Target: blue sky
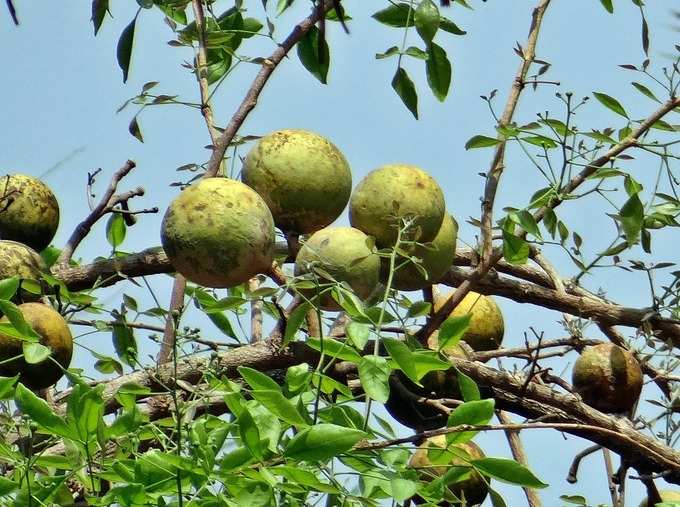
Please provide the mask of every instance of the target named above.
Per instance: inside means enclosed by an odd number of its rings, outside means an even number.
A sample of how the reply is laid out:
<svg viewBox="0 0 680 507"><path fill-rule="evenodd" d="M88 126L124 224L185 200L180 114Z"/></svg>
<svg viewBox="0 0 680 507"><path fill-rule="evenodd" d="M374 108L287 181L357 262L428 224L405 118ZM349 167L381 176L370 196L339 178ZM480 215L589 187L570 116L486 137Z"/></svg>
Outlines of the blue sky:
<svg viewBox="0 0 680 507"><path fill-rule="evenodd" d="M96 39L93 34L88 3L17 2L21 27L12 27L8 15L0 17L0 57L4 70L0 85L4 126L0 144L0 171L43 176L59 198L63 218L54 244L63 244L86 211L86 172L102 167L97 187L100 194L112 173L130 157L139 167L123 182L122 190L143 186L147 195L135 201L135 208L159 207L162 212L178 190L168 185L186 174L174 172L178 166L207 160L209 137L198 110L169 105L145 110L139 118L145 139L143 145L126 132L136 105L116 114L116 109L149 81L161 81L155 91L196 102L199 94L193 75L179 64L192 58L191 52L166 45L173 35L158 11L143 11L139 18L129 82L124 84L114 55L118 36L137 11L135 2L111 1L112 18L107 19ZM494 135L494 122L480 96L498 88L496 107L501 109L519 61L512 49L516 41L524 42L534 1L472 1L475 11L456 6L444 12L469 33L463 38L440 32L435 40L446 49L455 69L450 97L441 105L427 89L423 62L414 60L405 64L420 93L420 120L416 122L389 87L397 59L376 60L373 55L401 42L402 31L378 25L369 15L388 3L347 0L351 32L348 37L335 24L328 24L332 59L328 85L322 85L305 71L294 54L277 70L239 134L261 135L280 128L303 128L319 132L333 141L344 153L353 170L355 185L370 169L392 162L412 163L427 169L443 186L448 208L461 222L461 240L473 244L476 230L464 221L478 214L483 180L476 174L489 168L491 150L464 150L464 143L475 134ZM559 87L548 85L525 91L515 118L520 124L535 120L537 112L549 111L559 119L563 110L554 93L572 91L577 98L600 90L617 97L636 119L653 112L656 105L635 92L628 82L641 79L616 66L623 63L639 64L642 60L639 10L628 1L617 1L615 15L609 15L597 0L554 2L547 15L538 46L538 57L553 64L545 79L561 81ZM582 466L580 483L571 487L564 480L572 455L588 443L552 433L532 434L526 441L531 467L552 487L541 494L546 505L558 505L558 495L582 493L593 503L609 501L600 457L591 458ZM545 185L518 150L510 148L497 204L498 214L503 206L524 207L533 191ZM612 230L599 202L586 200L561 208L561 217L582 235L590 253L605 247ZM500 300L506 319L506 345L518 346L529 326L545 331L547 337L561 337L560 314ZM584 279L589 288L605 287L614 300L634 307L650 304L644 278L612 269ZM671 29L670 2L651 2L645 11L652 30L651 59L664 66L679 33ZM240 102L258 67L242 63L214 96L216 123L224 125ZM123 250L132 251L159 244L160 215L144 215L129 232ZM621 120L593 100L580 113L575 123L584 129L623 126ZM101 222L75 254L85 260L109 253ZM308 2L301 1L275 21L279 40L307 13ZM654 258L673 261L678 255L667 233L656 236ZM240 51L252 57L271 53L271 40L257 37L246 42ZM506 443L499 434L481 436L480 441L488 454L508 455ZM656 169L642 156L632 164L637 178L650 187ZM575 267L559 251L551 258L565 278L575 273ZM160 275L152 280L161 301L169 301L170 278ZM85 345L105 351L111 350L107 334L82 338ZM512 506L524 501L520 489L500 487ZM251 16L262 17L261 1L246 1ZM629 481L630 505L641 497L640 487ZM143 292L131 288L129 292L144 301ZM412 30L408 44L421 43ZM77 359L84 365L89 360L82 350ZM155 350L141 338L142 351ZM110 296L115 302L121 295L114 289ZM636 258L650 259L639 251Z"/></svg>

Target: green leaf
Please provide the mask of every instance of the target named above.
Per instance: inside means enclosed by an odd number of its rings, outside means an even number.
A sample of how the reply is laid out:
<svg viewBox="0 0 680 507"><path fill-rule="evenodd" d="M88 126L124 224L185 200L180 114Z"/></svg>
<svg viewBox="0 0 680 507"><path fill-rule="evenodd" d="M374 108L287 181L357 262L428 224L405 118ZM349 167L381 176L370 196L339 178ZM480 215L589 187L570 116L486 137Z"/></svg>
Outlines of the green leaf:
<svg viewBox="0 0 680 507"><path fill-rule="evenodd" d="M391 57L399 54L400 52L398 47L396 46L392 46L382 53L377 53L375 56L376 59L383 59Z"/></svg>
<svg viewBox="0 0 680 507"><path fill-rule="evenodd" d="M123 82L127 82L131 60L135 31L137 17L135 17L126 27L121 34L117 47L117 58L118 64L123 73Z"/></svg>
<svg viewBox="0 0 680 507"><path fill-rule="evenodd" d="M0 299L5 300L9 300L15 295L17 290L19 286L19 276L14 276L0 280Z"/></svg>
<svg viewBox="0 0 680 507"><path fill-rule="evenodd" d="M598 92L592 92L596 99L606 107L616 113L628 119L629 118L627 113L621 104L614 98L606 94Z"/></svg>
<svg viewBox="0 0 680 507"><path fill-rule="evenodd" d="M487 399L483 400L468 401L457 407L450 413L447 422L449 428L462 425L484 425L488 424L494 414L495 404L495 399ZM446 440L448 444L455 443L466 442L472 439L479 431L469 431L465 432L450 433L446 434Z"/></svg>
<svg viewBox="0 0 680 507"><path fill-rule="evenodd" d="M346 326L346 331L347 337L354 345L358 350L363 350L367 343L370 335L370 326L366 324L353 321Z"/></svg>
<svg viewBox="0 0 680 507"><path fill-rule="evenodd" d="M51 354L51 349L37 342L23 342L23 353L25 361L29 364L37 364L42 362L46 360Z"/></svg>
<svg viewBox="0 0 680 507"><path fill-rule="evenodd" d="M280 390L280 386L270 377L259 371L248 367L243 366L236 368L242 377L250 386L252 390Z"/></svg>
<svg viewBox="0 0 680 507"><path fill-rule="evenodd" d="M400 477L393 477L390 481L391 496L395 501L400 502L412 497L417 492L418 486L417 482Z"/></svg>
<svg viewBox="0 0 680 507"><path fill-rule="evenodd" d="M447 348L454 347L462 338L470 323L471 315L469 313L465 315L457 317L449 317L441 325L438 335L438 350L440 351Z"/></svg>
<svg viewBox="0 0 680 507"><path fill-rule="evenodd" d="M327 84L327 76L329 68L330 58L329 49L325 39L319 36L319 29L314 25L297 44L297 53L301 62L306 69L323 84Z"/></svg>
<svg viewBox="0 0 680 507"><path fill-rule="evenodd" d="M144 139L137 119L137 114L131 120L128 126L128 130L131 135L143 143Z"/></svg>
<svg viewBox="0 0 680 507"><path fill-rule="evenodd" d="M507 483L539 489L548 487L549 486L541 481L527 468L513 460L498 458L487 457L474 460L470 461L473 467L483 474Z"/></svg>
<svg viewBox="0 0 680 507"><path fill-rule="evenodd" d="M292 425L300 427L308 426L309 422L300 414L300 412L291 401L284 396L280 390L262 390L258 389L251 392L252 396L269 411L280 419Z"/></svg>
<svg viewBox="0 0 680 507"><path fill-rule="evenodd" d="M10 493L19 487L19 484L12 481L4 477L0 477L0 496L4 496Z"/></svg>
<svg viewBox="0 0 680 507"><path fill-rule="evenodd" d="M410 305L407 311L406 318L416 318L422 316L428 315L430 312L432 306L431 303L424 301L419 301Z"/></svg>
<svg viewBox="0 0 680 507"><path fill-rule="evenodd" d="M418 118L418 101L417 92L413 83L405 69L399 67L396 72L391 83L392 87L405 105L417 120Z"/></svg>
<svg viewBox="0 0 680 507"><path fill-rule="evenodd" d="M447 18L442 16L440 19L440 23L439 28L443 31L456 35L464 35L468 32L459 28L454 22Z"/></svg>
<svg viewBox="0 0 680 507"><path fill-rule="evenodd" d="M306 429L302 431L292 438L285 449L284 456L290 459L300 461L326 461L352 448L358 441L367 436L365 432L359 430L327 423L321 423Z"/></svg>
<svg viewBox="0 0 680 507"><path fill-rule="evenodd" d="M96 36L101 26L108 11L109 7L109 0L93 0L91 8L92 12L91 21L93 22L94 30L94 35Z"/></svg>
<svg viewBox="0 0 680 507"><path fill-rule="evenodd" d="M291 312L285 324L285 328L283 340L283 345L284 347L293 340L304 322L307 313L311 307L311 304L305 302L300 305Z"/></svg>
<svg viewBox="0 0 680 507"><path fill-rule="evenodd" d="M632 82L631 84L641 93L651 99L659 103L661 102L649 88L642 84L637 82Z"/></svg>
<svg viewBox="0 0 680 507"><path fill-rule="evenodd" d="M631 246L638 240L643 223L644 217L644 208L637 194L632 195L620 210L619 215L628 245Z"/></svg>
<svg viewBox="0 0 680 507"><path fill-rule="evenodd" d="M121 213L112 213L107 222L106 231L106 236L109 243L113 248L115 250L124 241L126 234L126 223Z"/></svg>
<svg viewBox="0 0 680 507"><path fill-rule="evenodd" d="M480 392L478 387L476 383L473 379L462 372L456 369L457 374L457 378L460 390L464 401L474 401L480 399Z"/></svg>
<svg viewBox="0 0 680 507"><path fill-rule="evenodd" d="M432 41L439 27L440 20L439 11L436 5L432 0L421 0L416 9L414 15L414 21L417 32L426 44L430 44Z"/></svg>
<svg viewBox="0 0 680 507"><path fill-rule="evenodd" d="M374 400L382 403L386 402L389 396L389 378L391 371L388 361L384 357L376 356L364 356L361 361L358 368L361 384L367 396Z"/></svg>
<svg viewBox="0 0 680 507"><path fill-rule="evenodd" d="M494 146L502 142L498 139L486 136L480 135L475 135L466 142L465 147L466 150Z"/></svg>
<svg viewBox="0 0 680 507"><path fill-rule="evenodd" d="M4 377L0 376L0 400L4 400L8 399L13 396L14 387L17 382L19 376L18 374L13 377Z"/></svg>
<svg viewBox="0 0 680 507"><path fill-rule="evenodd" d="M413 26L414 22L413 18L414 14L408 3L396 3L398 4L393 4L388 7L373 14L372 17L379 22L388 26L399 28L409 26Z"/></svg>
<svg viewBox="0 0 680 507"><path fill-rule="evenodd" d="M258 461L263 459L262 449L259 430L252 416L248 410L244 408L238 418L239 434L244 445Z"/></svg>
<svg viewBox="0 0 680 507"><path fill-rule="evenodd" d="M419 381L418 373L413 360L413 353L404 342L391 338L383 338L383 342L390 356L409 379L419 385L421 385Z"/></svg>
<svg viewBox="0 0 680 507"><path fill-rule="evenodd" d="M8 326L4 323L0 323L3 324L2 328L2 332L10 335L24 341L31 342L39 342L41 338L32 328L25 319L19 307L10 301L0 300L0 312L6 316L9 321L11 326ZM9 332L5 327L13 327L16 333Z"/></svg>
<svg viewBox="0 0 680 507"><path fill-rule="evenodd" d="M603 6L610 14L614 12L613 1L611 0L600 0L600 1Z"/></svg>
<svg viewBox="0 0 680 507"><path fill-rule="evenodd" d="M118 356L124 363L133 368L137 368L137 343L132 329L124 324L114 324L112 330L112 338L114 347Z"/></svg>
<svg viewBox="0 0 680 507"><path fill-rule="evenodd" d="M440 101L444 101L449 91L451 81L452 69L451 64L444 49L433 42L429 44L428 51L428 58L426 61L426 72L429 86L436 98Z"/></svg>
<svg viewBox="0 0 680 507"><path fill-rule="evenodd" d="M641 184L634 179L630 174L626 174L624 180L624 187L628 195L631 196L638 194L641 192L643 188Z"/></svg>
<svg viewBox="0 0 680 507"><path fill-rule="evenodd" d="M361 357L359 353L350 346L348 344L340 342L329 337L324 337L322 345L320 338L309 338L306 343L310 347L318 351L323 351L327 355L334 358L346 361L350 361L359 364L361 361Z"/></svg>
<svg viewBox="0 0 680 507"><path fill-rule="evenodd" d="M523 264L527 261L530 251L528 243L523 239L515 235L504 230L503 233L503 255L506 261L513 264Z"/></svg>
<svg viewBox="0 0 680 507"><path fill-rule="evenodd" d="M19 410L31 418L38 425L56 435L71 439L75 436L71 428L63 419L56 415L45 401L41 399L19 382L15 392L15 401Z"/></svg>
<svg viewBox="0 0 680 507"><path fill-rule="evenodd" d="M429 57L428 53L417 47L411 46L404 51L404 54L421 60L427 60Z"/></svg>
<svg viewBox="0 0 680 507"><path fill-rule="evenodd" d="M540 241L542 241L542 237L538 225L533 216L529 211L525 210L520 210L516 215L520 225L526 232L531 234L536 237Z"/></svg>

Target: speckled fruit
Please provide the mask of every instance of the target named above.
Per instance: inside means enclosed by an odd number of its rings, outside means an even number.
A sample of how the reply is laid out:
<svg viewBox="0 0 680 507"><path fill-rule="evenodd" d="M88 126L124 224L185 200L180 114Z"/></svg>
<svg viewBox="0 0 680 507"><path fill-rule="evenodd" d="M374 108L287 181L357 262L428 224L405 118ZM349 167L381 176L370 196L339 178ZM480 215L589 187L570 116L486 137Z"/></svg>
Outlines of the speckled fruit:
<svg viewBox="0 0 680 507"><path fill-rule="evenodd" d="M445 474L450 466L470 466L468 460L485 458L483 451L473 442L454 444L448 447L458 453L467 455L467 460L455 455L450 451L450 457L445 455L438 458L434 464L431 458L432 454L427 451L447 448L446 438L443 434L428 439L418 448L409 461L409 466L418 469L421 481L431 481ZM480 504L484 501L488 493L488 484L477 471L472 470L468 478L450 485L449 489L459 500L466 499L462 505L467 507ZM414 498L415 503L419 504L424 502L419 498ZM448 463L440 463L440 460L446 460Z"/></svg>
<svg viewBox="0 0 680 507"><path fill-rule="evenodd" d="M616 413L629 411L638 400L641 391L643 379L642 372L639 364L631 353L612 343L604 343L593 346L586 347L575 363L572 373L572 383L576 392L583 398L584 402L600 411Z"/></svg>
<svg viewBox="0 0 680 507"><path fill-rule="evenodd" d="M449 315L453 317L460 317L470 313L471 317L469 326L462 339L474 350L479 351L495 350L499 348L502 342L504 333L504 320L500 308L490 296L486 296L470 291L463 299L455 309ZM435 297L434 310L440 309L447 300L450 294ZM429 344L430 348L437 349L436 344Z"/></svg>
<svg viewBox="0 0 680 507"><path fill-rule="evenodd" d="M47 268L41 256L31 248L23 244L14 241L4 240L0 240L0 280L16 276L23 280L27 279L34 280L40 280L42 272L47 272ZM39 299L40 295L30 293L25 290L21 290L21 300L35 300Z"/></svg>
<svg viewBox="0 0 680 507"><path fill-rule="evenodd" d="M26 321L41 338L40 343L51 349L51 356L36 364L28 364L22 357L0 365L0 374L7 376L21 375L19 380L31 389L43 389L53 385L63 376L62 368L67 370L71 360L73 348L73 339L67 323L61 315L51 307L41 303L24 303L18 307ZM0 357L3 361L22 354L23 342L15 338L0 333ZM3 317L0 322L8 322L7 317Z"/></svg>
<svg viewBox="0 0 680 507"><path fill-rule="evenodd" d="M407 233L407 238L425 243L433 240L440 229L445 213L445 205L443 192L435 180L423 170L414 165L386 165L372 171L359 183L350 200L350 219L351 225L376 238L376 243L381 247L391 246L395 243L402 218L412 217L414 221Z"/></svg>
<svg viewBox="0 0 680 507"><path fill-rule="evenodd" d="M405 257L397 257L397 264L404 264L394 273L392 286L398 290L411 291L421 290L434 284L448 271L454 261L458 228L458 224L452 216L446 214L439 231L432 242L417 246L408 252L411 256L421 260L420 269ZM384 257L382 262L383 272L383 280L385 280L389 271L389 259ZM425 277L423 271L428 274Z"/></svg>
<svg viewBox="0 0 680 507"><path fill-rule="evenodd" d="M185 189L169 206L162 222L161 239L163 247L176 270L192 282L208 287L222 288L236 286L269 268L273 258L273 249L275 236L272 216L264 200L252 189L239 181L223 178L207 178Z"/></svg>
<svg viewBox="0 0 680 507"><path fill-rule="evenodd" d="M663 490L658 492L663 502L666 502L671 505L680 505L680 492L676 491L668 490ZM640 503L639 507L653 507L653 505L648 503L647 498Z"/></svg>
<svg viewBox="0 0 680 507"><path fill-rule="evenodd" d="M300 234L313 232L330 224L342 213L350 197L352 185L351 171L345 158L336 146L320 135L304 130L279 130L261 138L244 159L242 180L261 195L271 210L275 223L281 230Z"/></svg>
<svg viewBox="0 0 680 507"><path fill-rule="evenodd" d="M320 284L329 283L334 281L326 279L326 273L333 277L335 281L348 283L356 296L362 299L368 297L379 282L380 268L380 257L375 253L372 239L359 230L349 227L328 227L314 233L303 245L298 253L295 263L295 272L296 276L312 272L317 274ZM324 294L321 299L321 308L329 310L336 310L340 308L329 295Z"/></svg>
<svg viewBox="0 0 680 507"><path fill-rule="evenodd" d="M54 237L59 224L59 206L55 196L48 186L40 180L33 177L19 174L0 176L0 239L17 241L25 244L38 251L42 250L48 246Z"/></svg>

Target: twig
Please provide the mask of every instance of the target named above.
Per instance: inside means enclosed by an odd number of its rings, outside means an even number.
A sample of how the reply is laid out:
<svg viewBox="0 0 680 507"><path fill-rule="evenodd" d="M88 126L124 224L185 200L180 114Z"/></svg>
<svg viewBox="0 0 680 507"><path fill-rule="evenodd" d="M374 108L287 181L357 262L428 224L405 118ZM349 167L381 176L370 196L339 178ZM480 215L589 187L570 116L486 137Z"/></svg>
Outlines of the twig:
<svg viewBox="0 0 680 507"><path fill-rule="evenodd" d="M614 471L613 468L610 451L606 448L602 448L602 451L606 470L608 487L612 501L612 507L624 507L618 494L616 485L613 480Z"/></svg>
<svg viewBox="0 0 680 507"><path fill-rule="evenodd" d="M93 225L116 204L121 201L112 202L116 200L114 195L118 184L130 171L136 167L135 161L127 160L125 164L112 176L108 187L97 206L91 212L75 229L68 240L57 259L55 264L59 266L66 266L72 257L75 251L78 246L90 231ZM140 190L143 195L143 189L137 189ZM139 192L134 195L140 195ZM132 197L131 194L128 198Z"/></svg>
<svg viewBox="0 0 680 507"><path fill-rule="evenodd" d="M566 478L566 481L571 484L575 484L578 480L577 476L581 461L586 457L596 452L603 447L599 445L595 445L587 448L576 455L573 460Z"/></svg>
<svg viewBox="0 0 680 507"><path fill-rule="evenodd" d="M443 322L473 287L477 279L483 277L499 259L493 256L492 234L493 206L499 182L504 169L505 140L500 140L495 151L491 166L487 173L481 212L482 252L481 258L471 278L463 281L449 298L419 331L417 337L421 343L425 344L428 338ZM538 4L534 9L526 47L523 51L522 60L514 80L503 113L498 121L499 127L510 125L528 74L529 69L535 57L535 51L543 17L551 0L540 0Z"/></svg>
<svg viewBox="0 0 680 507"><path fill-rule="evenodd" d="M518 431L508 430L505 433L513 456L516 461L524 466L528 466L528 460L521 441ZM523 488L529 507L541 507L542 505L541 501L534 489L526 487ZM502 411L497 411L496 416L501 424L511 424L512 422L507 413L501 410Z"/></svg>
<svg viewBox="0 0 680 507"><path fill-rule="evenodd" d="M164 330L163 338L156 361L158 365L167 362L174 347L174 342L176 338L176 324L179 320L183 309L186 286L186 279L180 273L176 273L174 279L169 308L166 318L166 322Z"/></svg>
<svg viewBox="0 0 680 507"><path fill-rule="evenodd" d="M270 56L263 59L260 70L251 85L244 99L239 106L223 132L213 144L213 150L207 166L206 176L216 176L226 151L239 129L251 111L255 108L260 94L273 72L299 40L313 27L320 18L321 14L326 12L332 8L332 2L324 2L323 9L313 9L312 14L299 23Z"/></svg>
<svg viewBox="0 0 680 507"><path fill-rule="evenodd" d="M251 343L255 343L262 340L263 318L263 301L260 299L255 299L251 301ZM260 285L260 281L258 277L254 277L248 281L248 290L251 292L255 291Z"/></svg>
<svg viewBox="0 0 680 507"><path fill-rule="evenodd" d="M553 286L560 295L566 293L562 279L549 261L545 258L540 250L532 245L531 250L532 257L536 264L540 266L553 283Z"/></svg>

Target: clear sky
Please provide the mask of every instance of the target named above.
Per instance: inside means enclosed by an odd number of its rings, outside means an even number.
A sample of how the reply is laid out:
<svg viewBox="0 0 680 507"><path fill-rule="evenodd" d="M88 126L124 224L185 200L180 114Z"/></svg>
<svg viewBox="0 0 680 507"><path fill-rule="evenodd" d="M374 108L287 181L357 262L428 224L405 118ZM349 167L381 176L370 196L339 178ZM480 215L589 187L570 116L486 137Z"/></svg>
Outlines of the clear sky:
<svg viewBox="0 0 680 507"><path fill-rule="evenodd" d="M115 57L117 38L138 9L135 2L111 1L112 19L108 17L96 39L93 35L88 2L18 2L21 27L14 28L4 10L0 16L1 112L4 127L0 139L0 171L42 176L59 197L63 218L54 244L62 245L87 211L86 184L88 171L103 168L96 187L100 195L110 175L130 157L138 166L122 185L123 190L143 185L147 195L134 201L135 208L158 206L162 212L178 190L168 184L186 176L174 169L188 163L203 163L209 155L207 130L197 110L176 106L149 108L138 117L146 141L142 145L126 131L137 105L116 114L116 109L149 81L161 81L155 91L197 103L199 94L193 75L179 64L193 57L189 50L166 45L173 35L158 11L143 11L139 17L129 82L124 85ZM305 128L325 135L341 149L352 166L355 182L378 165L394 162L414 163L428 170L443 186L449 211L461 222L461 240L473 244L476 230L464 221L478 215L483 182L478 173L489 168L491 150L464 150L464 143L475 134L494 135L494 122L480 96L498 88L496 107L501 109L519 61L511 48L526 38L533 1L522 0L471 1L474 11L457 6L443 12L469 33L463 38L440 32L435 40L447 50L455 68L451 93L443 105L427 90L423 62L414 60L405 64L420 94L420 120L416 122L389 87L397 60L376 60L373 55L401 42L402 31L378 25L369 15L388 3L346 0L351 32L348 37L332 22L328 27L332 61L327 87L306 73L294 53L277 70L239 134L261 135L280 128ZM640 79L616 65L642 62L639 10L629 1L617 1L615 15L608 15L598 0L554 1L547 15L538 46L538 57L553 64L545 78L562 83L525 91L515 118L520 124L535 120L537 112L549 111L558 119L564 110L553 94L572 90L577 98L599 90L617 97L636 119L653 112L656 105L635 92L628 82ZM525 438L531 468L552 487L541 494L546 506L559 505L558 495L583 493L592 504L610 502L600 455L589 459L581 469L581 481L574 487L563 481L574 453L586 447L588 442L550 432ZM506 206L524 207L532 192L545 185L518 149L510 148L496 210ZM506 346L519 346L529 326L545 331L546 337L561 337L560 314L500 300L506 319ZM588 252L600 252L613 233L610 220L595 215L603 206L597 201L580 201L577 206L564 205L560 216L583 236ZM650 305L645 279L612 268L584 280L589 288L605 287L614 300L632 306ZM658 67L666 64L679 35L671 27L670 2L654 1L645 10L652 31L651 58ZM242 63L214 96L216 122L223 127L240 102L258 67ZM122 249L132 251L159 244L160 215L143 215L130 231ZM622 121L593 100L581 112L575 123L583 129L623 126ZM75 254L85 261L109 254L102 222ZM275 20L278 41L307 13L308 2L298 0L296 7ZM677 247L668 234L655 236L654 259L677 261ZM266 56L273 49L270 39L257 37L246 42L240 50L250 56ZM487 454L509 455L504 439L500 433L479 438ZM641 157L634 164L637 179L650 187L656 170ZM105 352L111 349L108 334L84 337L81 343ZM152 282L162 302L169 301L170 277L156 276ZM574 275L576 269L562 253L551 257L564 277ZM524 503L520 488L499 486L510 506ZM637 505L642 490L630 480L629 505ZM262 18L261 1L244 2L253 16ZM91 359L80 349L76 364L85 365ZM147 303L145 292L133 288L129 292ZM140 336L142 350L151 354L154 349ZM409 43L419 44L416 33L410 32ZM119 301L120 293L113 289L110 301ZM205 333L219 333L206 324ZM635 258L649 259L639 250Z"/></svg>

